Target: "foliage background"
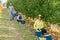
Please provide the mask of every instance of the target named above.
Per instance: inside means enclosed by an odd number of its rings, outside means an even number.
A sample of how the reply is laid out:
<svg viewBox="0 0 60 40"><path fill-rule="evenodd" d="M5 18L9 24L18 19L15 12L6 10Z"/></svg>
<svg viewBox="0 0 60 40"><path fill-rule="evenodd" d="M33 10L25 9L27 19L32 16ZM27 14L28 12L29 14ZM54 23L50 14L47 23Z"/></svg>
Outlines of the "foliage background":
<svg viewBox="0 0 60 40"><path fill-rule="evenodd" d="M13 5L16 11L21 12L28 17L35 18L40 14L42 15L44 21L48 21L52 23L60 23L60 0L8 0L8 4L7 4L8 6L10 2L14 4Z"/></svg>

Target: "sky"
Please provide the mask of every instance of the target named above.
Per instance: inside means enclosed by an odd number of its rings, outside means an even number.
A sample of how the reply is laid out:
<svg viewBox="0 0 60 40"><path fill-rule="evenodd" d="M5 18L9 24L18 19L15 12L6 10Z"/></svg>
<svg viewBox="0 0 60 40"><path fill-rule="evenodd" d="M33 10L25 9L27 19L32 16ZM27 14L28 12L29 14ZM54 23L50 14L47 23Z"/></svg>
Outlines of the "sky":
<svg viewBox="0 0 60 40"><path fill-rule="evenodd" d="M1 1L2 1L2 3L8 2L7 1L7 0L0 0Z"/></svg>

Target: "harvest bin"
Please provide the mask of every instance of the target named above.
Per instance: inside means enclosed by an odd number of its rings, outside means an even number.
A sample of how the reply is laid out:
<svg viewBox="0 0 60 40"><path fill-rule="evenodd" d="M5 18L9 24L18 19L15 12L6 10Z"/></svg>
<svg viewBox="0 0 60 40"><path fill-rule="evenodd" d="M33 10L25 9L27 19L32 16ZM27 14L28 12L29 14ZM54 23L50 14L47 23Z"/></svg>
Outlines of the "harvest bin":
<svg viewBox="0 0 60 40"><path fill-rule="evenodd" d="M36 32L35 34L37 37L41 37L42 35L41 30L40 32Z"/></svg>
<svg viewBox="0 0 60 40"><path fill-rule="evenodd" d="M21 20L21 24L25 24L25 20Z"/></svg>
<svg viewBox="0 0 60 40"><path fill-rule="evenodd" d="M44 35L44 38L46 38L46 40L52 40L52 36L50 35Z"/></svg>

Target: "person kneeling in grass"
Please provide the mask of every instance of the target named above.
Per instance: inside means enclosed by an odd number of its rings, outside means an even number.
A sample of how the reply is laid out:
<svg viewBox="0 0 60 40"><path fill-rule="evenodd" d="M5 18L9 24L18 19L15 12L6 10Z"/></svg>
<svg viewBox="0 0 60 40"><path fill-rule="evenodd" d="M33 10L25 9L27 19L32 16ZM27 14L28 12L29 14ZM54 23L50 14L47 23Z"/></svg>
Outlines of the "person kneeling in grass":
<svg viewBox="0 0 60 40"><path fill-rule="evenodd" d="M20 14L22 13L18 14L17 18L17 22L20 23L22 19L22 14Z"/></svg>
<svg viewBox="0 0 60 40"><path fill-rule="evenodd" d="M18 14L17 18L17 22L23 24L25 24L25 21L21 12L20 14Z"/></svg>

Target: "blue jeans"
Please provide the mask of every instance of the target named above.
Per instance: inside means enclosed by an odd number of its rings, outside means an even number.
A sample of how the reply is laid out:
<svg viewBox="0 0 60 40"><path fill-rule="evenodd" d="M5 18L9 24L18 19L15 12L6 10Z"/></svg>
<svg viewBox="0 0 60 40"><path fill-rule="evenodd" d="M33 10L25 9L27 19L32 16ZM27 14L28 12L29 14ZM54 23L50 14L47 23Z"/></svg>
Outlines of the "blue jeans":
<svg viewBox="0 0 60 40"><path fill-rule="evenodd" d="M14 19L13 14L13 12L11 12L9 13L10 19L11 20L13 20Z"/></svg>

